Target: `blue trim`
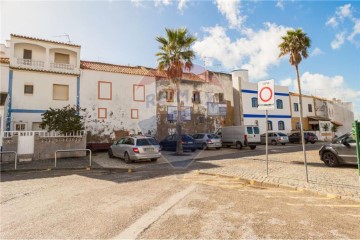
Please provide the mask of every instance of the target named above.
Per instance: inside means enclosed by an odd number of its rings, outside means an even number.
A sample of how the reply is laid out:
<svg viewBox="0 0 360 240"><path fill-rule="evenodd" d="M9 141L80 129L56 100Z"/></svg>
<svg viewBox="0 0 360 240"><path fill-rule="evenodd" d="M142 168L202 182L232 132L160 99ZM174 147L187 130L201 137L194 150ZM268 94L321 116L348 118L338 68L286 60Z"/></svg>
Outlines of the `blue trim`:
<svg viewBox="0 0 360 240"><path fill-rule="evenodd" d="M243 117L250 118L266 118L266 115L258 114L244 114ZM269 118L291 118L291 115L268 115Z"/></svg>
<svg viewBox="0 0 360 240"><path fill-rule="evenodd" d="M246 93L258 94L258 91L256 90L252 90L242 89L241 92ZM278 96L289 96L289 93L285 93L275 92L275 95Z"/></svg>
<svg viewBox="0 0 360 240"><path fill-rule="evenodd" d="M77 101L76 102L78 108L80 105L80 76L77 76Z"/></svg>
<svg viewBox="0 0 360 240"><path fill-rule="evenodd" d="M6 130L9 131L10 131L11 125L10 127L11 121L12 104L12 90L13 74L13 70L9 70L9 76L8 93L9 100L8 105L8 109L6 123ZM10 122L9 120L10 118Z"/></svg>
<svg viewBox="0 0 360 240"><path fill-rule="evenodd" d="M45 110L38 110L22 109L12 109L11 112L16 113L44 113L47 111Z"/></svg>

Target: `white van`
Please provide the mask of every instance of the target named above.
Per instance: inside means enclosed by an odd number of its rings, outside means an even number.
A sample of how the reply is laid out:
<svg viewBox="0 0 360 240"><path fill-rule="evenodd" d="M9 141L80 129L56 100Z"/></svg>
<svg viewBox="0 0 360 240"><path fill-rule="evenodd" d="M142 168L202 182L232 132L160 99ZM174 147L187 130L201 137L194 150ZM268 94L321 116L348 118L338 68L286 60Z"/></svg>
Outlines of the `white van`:
<svg viewBox="0 0 360 240"><path fill-rule="evenodd" d="M241 149L243 147L250 147L251 149L255 149L257 144L260 144L260 131L258 127L259 126L248 125L245 125L241 126L234 126L224 127L217 130L216 133L217 135L221 136L222 141L222 145L225 146L229 147L234 146L238 149Z"/></svg>

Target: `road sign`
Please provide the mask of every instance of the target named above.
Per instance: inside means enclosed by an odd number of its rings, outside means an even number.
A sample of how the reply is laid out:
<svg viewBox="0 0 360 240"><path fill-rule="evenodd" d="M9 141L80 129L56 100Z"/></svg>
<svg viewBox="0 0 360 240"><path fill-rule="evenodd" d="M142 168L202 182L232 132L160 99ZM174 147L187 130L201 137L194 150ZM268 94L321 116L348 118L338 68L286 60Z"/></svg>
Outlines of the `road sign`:
<svg viewBox="0 0 360 240"><path fill-rule="evenodd" d="M274 86L274 80L265 80L267 81L262 81L258 82L258 110L274 110L275 95Z"/></svg>

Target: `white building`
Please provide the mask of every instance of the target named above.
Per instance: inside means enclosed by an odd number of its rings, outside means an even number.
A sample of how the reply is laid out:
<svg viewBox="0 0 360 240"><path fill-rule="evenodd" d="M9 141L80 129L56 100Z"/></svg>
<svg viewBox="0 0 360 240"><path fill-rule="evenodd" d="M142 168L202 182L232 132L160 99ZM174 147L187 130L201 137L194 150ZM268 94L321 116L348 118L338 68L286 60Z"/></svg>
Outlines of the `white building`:
<svg viewBox="0 0 360 240"><path fill-rule="evenodd" d="M248 74L247 70L239 70L232 72L234 87L238 93L238 101L236 98L236 94L234 94L234 107L235 117L239 111L238 119L234 118L237 125L258 125L262 134L266 131L266 116L265 111L258 110L257 105L258 107L258 83L253 83L248 81ZM286 133L290 133L291 129L291 118L290 109L289 92L288 87L275 85L275 110L268 110L268 123L267 123L269 131L273 131Z"/></svg>

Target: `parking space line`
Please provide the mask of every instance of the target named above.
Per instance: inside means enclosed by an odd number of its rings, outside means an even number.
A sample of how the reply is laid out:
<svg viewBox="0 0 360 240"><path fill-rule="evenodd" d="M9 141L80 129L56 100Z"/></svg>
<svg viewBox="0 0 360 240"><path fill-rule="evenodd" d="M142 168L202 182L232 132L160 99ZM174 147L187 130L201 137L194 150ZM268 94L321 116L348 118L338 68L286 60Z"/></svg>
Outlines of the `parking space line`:
<svg viewBox="0 0 360 240"><path fill-rule="evenodd" d="M360 208L360 205L349 205L351 204L345 205L328 204L312 204L296 203L285 203L289 206L297 206L314 207L322 207L339 208Z"/></svg>

